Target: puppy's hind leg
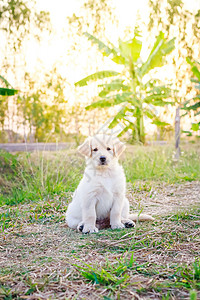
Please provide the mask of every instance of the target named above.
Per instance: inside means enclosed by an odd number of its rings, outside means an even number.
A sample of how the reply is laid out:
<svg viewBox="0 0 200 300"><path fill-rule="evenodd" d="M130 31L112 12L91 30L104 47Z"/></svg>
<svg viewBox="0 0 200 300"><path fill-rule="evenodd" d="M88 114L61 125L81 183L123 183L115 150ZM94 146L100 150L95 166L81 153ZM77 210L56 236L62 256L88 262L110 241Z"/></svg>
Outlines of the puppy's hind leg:
<svg viewBox="0 0 200 300"><path fill-rule="evenodd" d="M129 203L127 198L125 198L124 203L124 205L122 211L122 217L121 221L125 226L126 228L130 228L135 226L135 222L129 218Z"/></svg>

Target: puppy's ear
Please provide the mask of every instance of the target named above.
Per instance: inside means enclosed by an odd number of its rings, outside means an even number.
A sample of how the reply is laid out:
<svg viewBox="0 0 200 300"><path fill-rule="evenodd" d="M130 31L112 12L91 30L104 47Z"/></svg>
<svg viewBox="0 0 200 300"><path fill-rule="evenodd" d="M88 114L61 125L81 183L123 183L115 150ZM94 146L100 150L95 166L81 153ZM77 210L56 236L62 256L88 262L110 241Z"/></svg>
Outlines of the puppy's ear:
<svg viewBox="0 0 200 300"><path fill-rule="evenodd" d="M84 143L79 146L78 149L79 153L80 153L85 156L90 157L91 155L91 140L92 139L88 138L84 141Z"/></svg>
<svg viewBox="0 0 200 300"><path fill-rule="evenodd" d="M120 141L119 140L118 138L114 144L114 153L116 157L118 157L122 154L126 147L125 144Z"/></svg>

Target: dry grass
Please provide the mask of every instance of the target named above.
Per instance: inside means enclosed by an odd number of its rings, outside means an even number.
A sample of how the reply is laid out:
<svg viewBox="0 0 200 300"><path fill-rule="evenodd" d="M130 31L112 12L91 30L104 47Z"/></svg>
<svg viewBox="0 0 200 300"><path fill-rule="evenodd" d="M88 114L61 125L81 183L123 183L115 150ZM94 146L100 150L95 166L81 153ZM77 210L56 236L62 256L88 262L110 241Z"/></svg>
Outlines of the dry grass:
<svg viewBox="0 0 200 300"><path fill-rule="evenodd" d="M131 206L140 210L152 212L156 218L154 223L138 223L135 229L117 230L103 230L98 234L89 236L76 233L65 226L63 215L71 193L66 194L65 198L55 197L46 201L9 208L10 223L14 226L5 226L0 237L0 299L194 299L200 297L199 289L200 271L199 259L200 255L200 211L199 206L200 182L189 182L181 184L152 183L138 182L129 186L128 193L131 202ZM5 206L0 210L5 211Z"/></svg>

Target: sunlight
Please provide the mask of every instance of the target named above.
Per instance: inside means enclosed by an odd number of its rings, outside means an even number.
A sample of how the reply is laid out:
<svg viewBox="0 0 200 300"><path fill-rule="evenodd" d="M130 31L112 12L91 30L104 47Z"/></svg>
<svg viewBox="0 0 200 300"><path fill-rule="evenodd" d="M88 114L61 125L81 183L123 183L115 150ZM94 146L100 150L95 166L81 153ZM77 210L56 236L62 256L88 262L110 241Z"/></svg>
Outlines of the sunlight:
<svg viewBox="0 0 200 300"><path fill-rule="evenodd" d="M112 70L120 73L124 69L123 77L126 85L129 80L129 67L115 63L109 58L102 55L98 49L97 45L93 45L83 34L84 30L91 31L94 16L88 14L87 9L83 8L84 2L80 0L68 1L70 0L59 0L55 2L46 0L36 0L36 5L37 11L43 10L50 12L51 32L42 30L39 42L32 33L24 39L21 52L16 53L16 58L10 57L9 63L17 66L15 75L11 69L7 71L7 79L18 89L23 93L29 93L28 81L24 81L24 73L28 73L30 78L35 83L32 92L43 88L47 75L55 71L56 74L61 76L63 83L62 96L65 103L65 108L67 112L77 106L81 107L81 114L85 111L84 107L98 100L97 96L101 89L96 82L80 88L74 86L75 82L91 74L104 70ZM135 1L131 0L117 0L110 2L112 9L111 14L107 18L106 13L100 17L104 28L103 32L93 34L98 38L108 45L112 44L118 47L119 40L126 41L132 39L134 34L133 30L137 24L141 35L142 48L140 54L140 64L144 63L147 59L159 33L158 23L149 34L148 30L149 14L148 0ZM149 80L153 78L159 78L161 83L170 84L173 89L178 89L177 96L184 101L185 96L192 97L196 94L193 89L190 93L187 87L190 83L190 78L191 74L188 71L188 66L184 63L189 51L179 44L179 29L175 24L171 24L169 39L176 38L173 59L167 59L166 65L157 67L152 70L142 78L143 85ZM197 10L200 6L200 0L193 0L191 5L191 1L185 0L184 3L185 7L191 11ZM55 91L43 91L43 101L51 106ZM164 121L172 125L174 121L174 109L168 107L168 114L164 116ZM88 24L78 28L76 23L69 23L69 19L74 14L79 17L83 24ZM155 124L150 124L151 120L148 119L143 121L149 134L157 128ZM185 32L189 39L193 37L192 33L193 27L192 23L188 23ZM17 125L12 120L12 127L21 133L25 130L22 122ZM117 112L116 107L112 106L107 109L107 114L110 118ZM199 46L196 43L192 46L194 57L198 57L199 51ZM177 85L177 74L184 79L184 84ZM163 10L160 17L167 23L167 17ZM2 41L2 47L6 53L7 47L3 36ZM10 120L6 118L5 123L7 128L10 128ZM157 115L162 112L162 108L157 108ZM88 127L88 125L82 124L82 128ZM185 122L183 126L189 127Z"/></svg>

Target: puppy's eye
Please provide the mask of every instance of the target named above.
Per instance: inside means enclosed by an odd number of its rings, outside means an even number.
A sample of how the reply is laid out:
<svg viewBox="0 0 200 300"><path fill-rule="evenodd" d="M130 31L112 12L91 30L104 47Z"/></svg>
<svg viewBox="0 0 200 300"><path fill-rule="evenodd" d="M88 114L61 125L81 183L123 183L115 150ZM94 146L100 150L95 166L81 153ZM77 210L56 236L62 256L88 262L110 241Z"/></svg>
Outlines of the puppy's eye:
<svg viewBox="0 0 200 300"><path fill-rule="evenodd" d="M94 148L93 151L95 151L95 152L99 150L96 148Z"/></svg>
<svg viewBox="0 0 200 300"><path fill-rule="evenodd" d="M107 147L107 151L110 151L112 149L109 147Z"/></svg>

